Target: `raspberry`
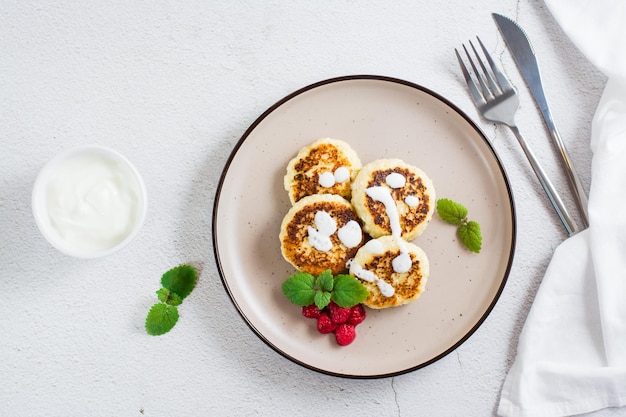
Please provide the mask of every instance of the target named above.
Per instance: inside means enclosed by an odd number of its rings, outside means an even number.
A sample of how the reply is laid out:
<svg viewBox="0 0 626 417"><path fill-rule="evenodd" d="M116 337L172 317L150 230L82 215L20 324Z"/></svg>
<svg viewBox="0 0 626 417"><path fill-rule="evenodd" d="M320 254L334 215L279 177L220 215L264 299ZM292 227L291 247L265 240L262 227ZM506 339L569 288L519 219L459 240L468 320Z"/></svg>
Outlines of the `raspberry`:
<svg viewBox="0 0 626 417"><path fill-rule="evenodd" d="M344 346L348 345L353 342L356 336L355 326L346 323L342 323L336 328L334 332L337 344Z"/></svg>
<svg viewBox="0 0 626 417"><path fill-rule="evenodd" d="M343 323L347 321L350 315L351 309L349 308L344 308L339 306L332 301L328 306L330 317L333 322L337 324Z"/></svg>
<svg viewBox="0 0 626 417"><path fill-rule="evenodd" d="M329 316L326 312L322 312L317 320L317 329L320 333L325 334L331 333L337 328L337 324L331 320Z"/></svg>
<svg viewBox="0 0 626 417"><path fill-rule="evenodd" d="M318 307L314 304L311 305L302 307L302 314L304 317L311 318L317 318L319 317L321 312Z"/></svg>
<svg viewBox="0 0 626 417"><path fill-rule="evenodd" d="M362 304L357 304L350 309L350 314L346 322L347 323L355 326L363 322L366 317L366 313L365 309Z"/></svg>

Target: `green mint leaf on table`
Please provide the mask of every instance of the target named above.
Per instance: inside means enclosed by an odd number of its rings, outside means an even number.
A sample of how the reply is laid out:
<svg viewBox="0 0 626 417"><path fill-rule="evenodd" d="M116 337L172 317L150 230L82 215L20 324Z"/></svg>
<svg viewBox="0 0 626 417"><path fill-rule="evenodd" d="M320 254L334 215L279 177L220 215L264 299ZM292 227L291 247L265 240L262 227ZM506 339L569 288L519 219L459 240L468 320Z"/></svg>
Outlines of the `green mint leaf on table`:
<svg viewBox="0 0 626 417"><path fill-rule="evenodd" d="M282 284L282 291L286 298L293 303L299 306L305 306L313 304L316 291L315 288L315 278L313 275L303 272L298 272L292 276Z"/></svg>
<svg viewBox="0 0 626 417"><path fill-rule="evenodd" d="M325 291L319 290L315 292L314 301L315 304L320 310L327 306L330 302L331 298L331 293Z"/></svg>
<svg viewBox="0 0 626 417"><path fill-rule="evenodd" d="M167 271L161 278L161 282L162 286L180 297L181 301L188 296L196 285L197 277L196 269L188 265L181 265Z"/></svg>
<svg viewBox="0 0 626 417"><path fill-rule="evenodd" d="M465 224L460 224L457 230L457 234L462 243L466 246L467 249L475 253L479 253L481 249L482 241L480 226L476 221L470 221Z"/></svg>
<svg viewBox="0 0 626 417"><path fill-rule="evenodd" d="M472 252L479 253L482 245L482 238L480 225L475 221L468 220L468 210L462 205L449 199L444 198L438 200L436 206L439 217L446 222L457 226L457 235L464 246Z"/></svg>
<svg viewBox="0 0 626 417"><path fill-rule="evenodd" d="M335 278L334 289L330 298L338 305L345 308L351 307L362 302L369 296L369 292L365 286L356 278L350 275L337 275Z"/></svg>
<svg viewBox="0 0 626 417"><path fill-rule="evenodd" d="M156 303L150 310L146 319L145 327L148 334L155 336L164 334L170 331L178 321L179 315L177 307L161 303Z"/></svg>
<svg viewBox="0 0 626 417"><path fill-rule="evenodd" d="M448 223L455 225L463 224L466 219L468 214L468 210L464 206L449 199L444 198L438 200L436 206L437 212L441 219Z"/></svg>
<svg viewBox="0 0 626 417"><path fill-rule="evenodd" d="M293 303L299 306L306 306L314 304L321 310L329 304L331 300L342 307L351 307L364 301L369 295L369 293L365 286L357 279L349 275L340 275L333 277L331 270L326 270L316 278L311 274L304 272L298 272L294 274L282 283L282 291L286 298Z"/></svg>
<svg viewBox="0 0 626 417"><path fill-rule="evenodd" d="M178 321L179 317L178 306L182 304L184 298L188 296L196 285L197 275L196 269L188 265L181 265L171 269L164 274L161 279L162 288L156 291L157 297L160 303L154 304L148 313L145 324L147 333L154 336L162 335L170 331Z"/></svg>
<svg viewBox="0 0 626 417"><path fill-rule="evenodd" d="M174 306L178 306L182 303L182 299L177 294L172 292L165 288L161 288L156 292L158 297L161 302Z"/></svg>
<svg viewBox="0 0 626 417"><path fill-rule="evenodd" d="M167 288L162 288L158 290L157 289L156 293L159 300L160 301L164 303L165 303L169 295L169 290L165 289Z"/></svg>
<svg viewBox="0 0 626 417"><path fill-rule="evenodd" d="M320 290L329 292L333 290L334 283L334 279L331 270L327 270L320 274L316 280L316 285Z"/></svg>

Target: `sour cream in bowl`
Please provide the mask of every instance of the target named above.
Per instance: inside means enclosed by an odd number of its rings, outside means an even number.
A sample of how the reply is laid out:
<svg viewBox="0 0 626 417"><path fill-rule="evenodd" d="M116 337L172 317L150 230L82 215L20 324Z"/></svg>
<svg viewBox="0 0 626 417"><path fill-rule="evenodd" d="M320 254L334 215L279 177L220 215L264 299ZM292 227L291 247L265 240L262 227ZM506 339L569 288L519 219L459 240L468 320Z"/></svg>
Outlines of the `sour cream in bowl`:
<svg viewBox="0 0 626 417"><path fill-rule="evenodd" d="M147 196L142 178L131 162L121 154L111 149L95 145L85 145L65 151L48 162L40 172L34 184L32 199L32 207L35 220L41 232L51 245L68 255L80 258L93 258L102 257L116 252L128 244L136 236L144 221L147 208Z"/></svg>

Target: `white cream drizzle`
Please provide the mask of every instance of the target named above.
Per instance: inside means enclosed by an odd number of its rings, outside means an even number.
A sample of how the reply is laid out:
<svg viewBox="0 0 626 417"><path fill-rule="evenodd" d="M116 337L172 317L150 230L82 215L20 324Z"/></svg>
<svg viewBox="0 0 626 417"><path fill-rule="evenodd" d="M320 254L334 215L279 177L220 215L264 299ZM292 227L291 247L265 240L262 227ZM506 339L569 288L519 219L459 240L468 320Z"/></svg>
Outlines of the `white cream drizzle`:
<svg viewBox="0 0 626 417"><path fill-rule="evenodd" d="M314 218L315 227L307 226L309 243L316 249L325 252L332 250L332 241L330 238L336 231L339 239L346 247L351 248L356 247L361 241L363 236L361 228L358 222L351 220L344 225L337 231L337 224L336 220L328 213L324 211L317 211Z"/></svg>
<svg viewBox="0 0 626 417"><path fill-rule="evenodd" d="M318 250L325 252L332 250L332 243L330 236L336 231L337 227L336 221L326 211L317 211L314 218L315 228L308 225L308 236L310 244Z"/></svg>
<svg viewBox="0 0 626 417"><path fill-rule="evenodd" d="M390 189L384 186L374 186L366 189L365 192L369 197L384 204L386 213L389 219L391 232L400 250L400 254L392 260L392 266L394 271L398 273L406 273L411 269L412 263L406 243L401 236L402 233L399 214ZM354 262L349 263L350 272L359 278L369 282L376 282L382 294L387 297L392 297L396 290L388 283ZM386 178L386 184L393 189L402 188L406 182L406 178L398 173L391 173ZM374 239L363 246L373 254L382 253L383 249L381 244ZM415 206L420 203L416 196L408 196L404 201L410 206ZM375 247L373 242L377 242L378 247Z"/></svg>
<svg viewBox="0 0 626 417"><path fill-rule="evenodd" d="M404 187L406 183L406 178L402 175L398 173L394 172L386 176L386 183L392 188L396 189Z"/></svg>
<svg viewBox="0 0 626 417"><path fill-rule="evenodd" d="M348 181L350 178L350 172L348 168L343 166L336 169L334 173L328 171L322 172L319 176L318 181L319 185L325 188L333 187L337 183L342 183Z"/></svg>
<svg viewBox="0 0 626 417"><path fill-rule="evenodd" d="M404 200L406 204L410 207L416 207L419 205L420 201L418 197L414 195L408 195Z"/></svg>
<svg viewBox="0 0 626 417"><path fill-rule="evenodd" d="M353 248L359 245L362 240L362 231L359 223L353 220L351 220L338 230L338 235L339 239L345 246L349 248Z"/></svg>
<svg viewBox="0 0 626 417"><path fill-rule="evenodd" d="M394 295L395 289L388 283L382 279L372 272L365 269L356 263L349 261L349 267L350 273L359 278L365 281L370 282L376 282L377 285L382 295L386 297L390 297Z"/></svg>
<svg viewBox="0 0 626 417"><path fill-rule="evenodd" d="M365 192L369 197L376 201L382 202L385 207L386 213L389 219L391 231L393 236L401 236L401 228L399 214L393 198L389 189L383 186L374 186L366 189Z"/></svg>
<svg viewBox="0 0 626 417"><path fill-rule="evenodd" d="M338 183L342 183L350 179L350 172L348 168L342 166L337 169L334 174L335 181Z"/></svg>
<svg viewBox="0 0 626 417"><path fill-rule="evenodd" d="M329 236L325 236L314 228L308 225L308 233L309 243L316 249L320 251L327 252L332 249L332 242Z"/></svg>
<svg viewBox="0 0 626 417"><path fill-rule="evenodd" d="M319 185L325 188L329 188L335 185L335 180L334 175L330 172L326 171L326 172L321 173L318 180Z"/></svg>
<svg viewBox="0 0 626 417"><path fill-rule="evenodd" d="M394 295L395 291L394 287L385 281L381 279L377 280L377 285L382 295L386 297L390 297Z"/></svg>
<svg viewBox="0 0 626 417"><path fill-rule="evenodd" d="M323 211L316 212L314 220L317 230L320 233L326 236L331 236L337 229L337 224L335 219L328 213Z"/></svg>
<svg viewBox="0 0 626 417"><path fill-rule="evenodd" d="M408 272L411 268L412 264L412 260L407 252L401 252L397 257L393 259L392 264L394 271L400 273L404 273Z"/></svg>

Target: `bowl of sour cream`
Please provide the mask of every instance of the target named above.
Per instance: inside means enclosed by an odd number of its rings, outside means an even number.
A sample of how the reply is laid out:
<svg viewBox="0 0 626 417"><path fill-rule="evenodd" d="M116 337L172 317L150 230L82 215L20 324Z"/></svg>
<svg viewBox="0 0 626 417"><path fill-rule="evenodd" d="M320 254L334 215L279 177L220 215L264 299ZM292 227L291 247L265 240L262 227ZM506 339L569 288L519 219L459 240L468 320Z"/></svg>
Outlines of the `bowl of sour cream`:
<svg viewBox="0 0 626 417"><path fill-rule="evenodd" d="M32 207L35 220L41 232L51 245L67 255L82 258L95 258L105 256L118 251L134 239L143 224L147 209L147 198L145 186L139 173L131 162L121 154L111 149L96 145L85 145L62 152L47 163L40 172L34 184L32 199Z"/></svg>

